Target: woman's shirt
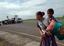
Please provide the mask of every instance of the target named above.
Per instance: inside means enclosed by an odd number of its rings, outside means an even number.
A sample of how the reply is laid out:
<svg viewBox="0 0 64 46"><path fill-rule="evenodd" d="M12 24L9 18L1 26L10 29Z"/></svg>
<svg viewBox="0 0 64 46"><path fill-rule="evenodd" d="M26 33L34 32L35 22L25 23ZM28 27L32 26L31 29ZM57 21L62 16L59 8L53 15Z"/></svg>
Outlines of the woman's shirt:
<svg viewBox="0 0 64 46"><path fill-rule="evenodd" d="M47 28L48 24L48 20L49 19L45 18L42 20L38 20L38 24L42 29L42 26L46 26Z"/></svg>
<svg viewBox="0 0 64 46"><path fill-rule="evenodd" d="M40 30L42 30L42 32L47 33L49 32L45 31L47 30L42 27L45 26L47 27L49 23L48 20L48 18L44 18L43 20L38 20L37 25Z"/></svg>

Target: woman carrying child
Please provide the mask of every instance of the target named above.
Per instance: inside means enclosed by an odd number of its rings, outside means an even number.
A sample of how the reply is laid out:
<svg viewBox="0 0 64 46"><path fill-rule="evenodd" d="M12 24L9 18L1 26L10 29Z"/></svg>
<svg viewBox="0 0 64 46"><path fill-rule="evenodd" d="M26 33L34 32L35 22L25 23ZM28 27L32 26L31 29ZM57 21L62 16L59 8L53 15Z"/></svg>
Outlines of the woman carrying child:
<svg viewBox="0 0 64 46"><path fill-rule="evenodd" d="M40 11L36 13L37 25L39 30L42 37L40 46L57 46L54 35L50 32L45 30L50 30L48 29L47 29L47 28L48 24L49 25L51 20L57 21L56 20L53 16L54 12L54 10L53 9L49 9L47 10L48 16L50 18L46 18L42 17L46 14L44 12L40 12Z"/></svg>

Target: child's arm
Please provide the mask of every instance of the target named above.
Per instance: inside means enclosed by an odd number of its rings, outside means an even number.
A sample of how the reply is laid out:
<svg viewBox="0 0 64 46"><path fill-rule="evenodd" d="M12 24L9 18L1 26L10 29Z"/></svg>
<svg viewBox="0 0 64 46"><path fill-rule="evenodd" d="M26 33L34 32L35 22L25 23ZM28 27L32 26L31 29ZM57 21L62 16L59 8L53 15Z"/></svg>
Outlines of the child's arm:
<svg viewBox="0 0 64 46"><path fill-rule="evenodd" d="M48 31L52 31L54 27L56 21L55 20L51 20L51 21L46 30Z"/></svg>

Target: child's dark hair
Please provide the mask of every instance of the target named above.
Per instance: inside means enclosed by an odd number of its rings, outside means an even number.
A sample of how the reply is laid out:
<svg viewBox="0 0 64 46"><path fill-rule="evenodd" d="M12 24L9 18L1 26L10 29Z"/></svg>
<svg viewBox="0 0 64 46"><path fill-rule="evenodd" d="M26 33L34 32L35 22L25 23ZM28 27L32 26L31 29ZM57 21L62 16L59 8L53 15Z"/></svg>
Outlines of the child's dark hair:
<svg viewBox="0 0 64 46"><path fill-rule="evenodd" d="M51 8L46 11L49 12L53 14L54 14L54 10Z"/></svg>
<svg viewBox="0 0 64 46"><path fill-rule="evenodd" d="M42 17L44 14L45 16L45 13L40 11L39 10L36 14L36 15L40 15Z"/></svg>

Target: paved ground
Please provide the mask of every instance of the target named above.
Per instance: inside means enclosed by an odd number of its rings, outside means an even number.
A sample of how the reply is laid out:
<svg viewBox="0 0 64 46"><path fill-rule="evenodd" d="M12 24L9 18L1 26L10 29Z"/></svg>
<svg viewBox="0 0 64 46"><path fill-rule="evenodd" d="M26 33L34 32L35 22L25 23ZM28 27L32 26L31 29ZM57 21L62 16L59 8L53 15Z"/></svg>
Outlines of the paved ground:
<svg viewBox="0 0 64 46"><path fill-rule="evenodd" d="M8 32L0 31L0 39L1 37L0 41L1 39L5 40L5 43L1 45L0 43L0 46L4 46L2 45L7 46L33 46L31 45L35 46L39 46L39 42L37 42L28 38L25 38L21 36L14 34ZM9 44L4 44L7 43ZM0 42L1 44L1 40ZM3 40L3 42L4 42L4 41Z"/></svg>
<svg viewBox="0 0 64 46"><path fill-rule="evenodd" d="M40 40L40 34L38 30L36 24L38 23L34 22L25 22L18 24L14 24L8 25L0 26L0 30L7 32L9 32L13 34L16 34L25 38L28 38L34 41L35 41L39 42ZM58 46L64 46L64 41L59 41L56 37L56 39ZM32 43L32 42L31 41L31 43Z"/></svg>

